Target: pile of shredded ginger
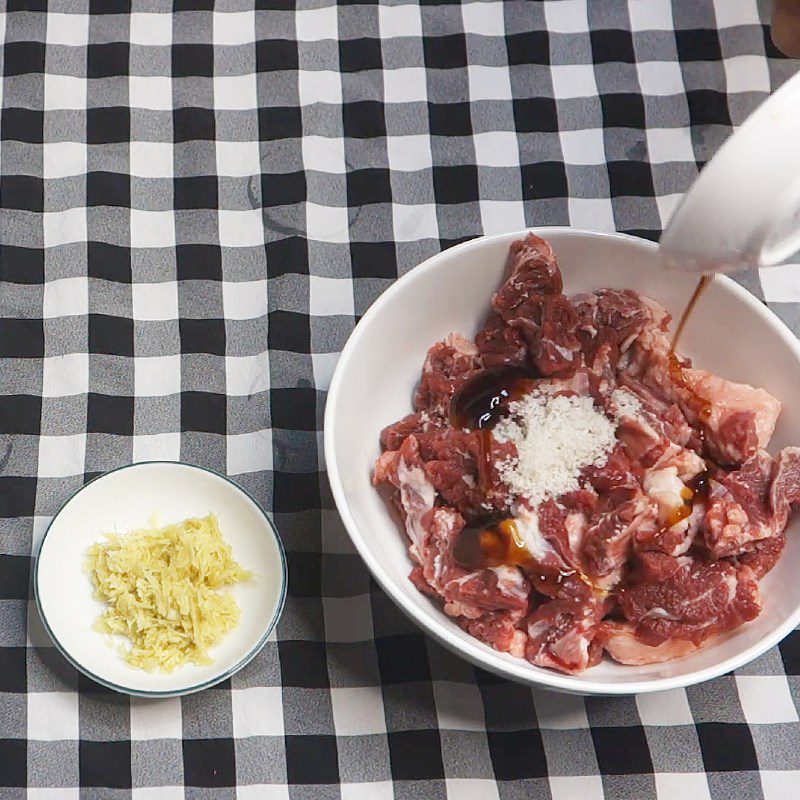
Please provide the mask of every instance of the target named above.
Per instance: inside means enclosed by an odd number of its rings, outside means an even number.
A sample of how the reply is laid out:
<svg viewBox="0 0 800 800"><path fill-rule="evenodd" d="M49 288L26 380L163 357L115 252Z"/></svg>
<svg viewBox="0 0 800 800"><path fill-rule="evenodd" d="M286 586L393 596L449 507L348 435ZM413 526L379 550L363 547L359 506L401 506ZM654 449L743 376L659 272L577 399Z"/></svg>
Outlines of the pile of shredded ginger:
<svg viewBox="0 0 800 800"><path fill-rule="evenodd" d="M184 663L208 664L213 662L207 651L238 624L241 609L232 595L218 590L252 577L252 573L242 568L233 558L231 549L222 538L216 516L209 515L158 528L139 529L124 535L107 534L105 541L96 543L88 549L85 566L95 587L95 597L110 606L96 621L94 628L100 632L127 638L130 644L120 646L120 653L129 665L149 671L170 672Z"/></svg>

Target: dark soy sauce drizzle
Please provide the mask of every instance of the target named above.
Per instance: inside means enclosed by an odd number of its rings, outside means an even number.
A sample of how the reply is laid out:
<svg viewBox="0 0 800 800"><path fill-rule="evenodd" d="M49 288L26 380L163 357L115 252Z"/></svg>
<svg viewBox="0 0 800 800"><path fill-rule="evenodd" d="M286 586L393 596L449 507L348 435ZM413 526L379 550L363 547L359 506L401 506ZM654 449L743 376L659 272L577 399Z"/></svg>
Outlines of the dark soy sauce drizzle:
<svg viewBox="0 0 800 800"><path fill-rule="evenodd" d="M491 451L491 436L490 431L507 411L508 404L519 399L532 390L535 384L525 371L518 367L510 366L484 370L468 380L452 397L449 407L449 420L453 427L459 429L476 430L480 432L483 452L483 468L481 475L489 473Z"/></svg>
<svg viewBox="0 0 800 800"><path fill-rule="evenodd" d="M711 281L712 276L704 275L700 279L681 317L672 340L669 356L669 372L672 379L677 385L694 395L699 404L698 415L701 421L707 420L713 408L712 404L696 393L686 379L684 373L684 368L676 353L676 348L686 325L701 296Z"/></svg>
<svg viewBox="0 0 800 800"><path fill-rule="evenodd" d="M509 565L527 566L531 564L531 554L520 539L514 519L504 519L489 527L467 527L460 534L453 548L453 556L456 562L467 568L476 569Z"/></svg>
<svg viewBox="0 0 800 800"><path fill-rule="evenodd" d="M671 343L671 353L674 354L687 322L701 296L709 284L712 276L704 275L700 279L680 319Z"/></svg>
<svg viewBox="0 0 800 800"><path fill-rule="evenodd" d="M470 526L462 530L453 548L453 556L456 563L468 569L474 570L502 566L518 566L527 574L538 591L553 596L558 592L563 581L576 573L575 569L553 571L552 569L542 570L521 538L515 519L504 519L486 527ZM581 573L580 578L588 583L589 579Z"/></svg>
<svg viewBox="0 0 800 800"><path fill-rule="evenodd" d="M452 397L449 408L449 419L454 428L479 431L481 439L483 468L478 475L488 475L491 469L491 430L507 412L509 403L520 399L534 388L535 382L523 368L511 366L485 370L468 380ZM470 570L509 565L525 566L531 564L531 555L520 538L514 519L508 518L462 529L453 547L453 556L456 562Z"/></svg>
<svg viewBox="0 0 800 800"><path fill-rule="evenodd" d="M468 380L452 397L449 408L450 423L457 428L473 430L491 430L506 412L509 403L519 399L532 390L535 383L523 369L511 366L484 370Z"/></svg>

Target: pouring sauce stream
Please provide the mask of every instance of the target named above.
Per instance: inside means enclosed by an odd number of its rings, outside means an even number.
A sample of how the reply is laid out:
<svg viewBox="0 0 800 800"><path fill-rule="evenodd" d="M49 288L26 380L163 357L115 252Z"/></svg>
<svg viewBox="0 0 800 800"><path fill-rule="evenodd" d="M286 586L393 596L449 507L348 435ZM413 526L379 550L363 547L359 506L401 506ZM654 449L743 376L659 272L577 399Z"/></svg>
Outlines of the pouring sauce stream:
<svg viewBox="0 0 800 800"><path fill-rule="evenodd" d="M687 305L682 314L672 339L670 353L674 354L680 339L688 320L701 296L709 284L712 276L704 275L700 279Z"/></svg>

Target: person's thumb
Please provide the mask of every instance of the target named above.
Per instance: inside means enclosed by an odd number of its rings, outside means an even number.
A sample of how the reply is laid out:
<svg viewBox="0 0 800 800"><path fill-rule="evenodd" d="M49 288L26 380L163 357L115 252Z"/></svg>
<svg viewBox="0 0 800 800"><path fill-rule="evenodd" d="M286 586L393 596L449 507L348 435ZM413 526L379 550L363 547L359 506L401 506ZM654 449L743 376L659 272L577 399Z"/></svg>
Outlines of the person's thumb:
<svg viewBox="0 0 800 800"><path fill-rule="evenodd" d="M772 39L776 47L789 57L800 57L800 0L774 0L771 33Z"/></svg>

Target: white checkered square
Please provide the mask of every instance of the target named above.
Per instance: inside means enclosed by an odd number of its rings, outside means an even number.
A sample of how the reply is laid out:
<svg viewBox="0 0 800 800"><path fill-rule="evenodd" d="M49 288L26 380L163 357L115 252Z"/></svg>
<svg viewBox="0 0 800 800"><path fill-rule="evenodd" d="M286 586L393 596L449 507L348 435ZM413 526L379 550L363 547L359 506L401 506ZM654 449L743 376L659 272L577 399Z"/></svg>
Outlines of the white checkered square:
<svg viewBox="0 0 800 800"><path fill-rule="evenodd" d="M268 391L270 387L269 354L265 352L256 355L246 356L229 356L226 360L226 392L228 396L245 397Z"/></svg>
<svg viewBox="0 0 800 800"><path fill-rule="evenodd" d="M765 298L768 302L785 303L800 303L800 281L798 277L800 273L800 266L796 264L785 264L759 270L759 275Z"/></svg>
<svg viewBox="0 0 800 800"><path fill-rule="evenodd" d="M406 136L395 136L387 139L387 149L388 163L391 170L400 171L414 171L430 169L432 165L432 154L430 138L428 135L408 135Z"/></svg>
<svg viewBox="0 0 800 800"><path fill-rule="evenodd" d="M584 698L577 695L572 695L552 693L539 690L533 690L533 698L540 729L564 730L589 729L589 725Z"/></svg>
<svg viewBox="0 0 800 800"><path fill-rule="evenodd" d="M677 62L665 61L642 61L637 63L637 73L642 94L648 96L666 96L682 94L686 91L680 66Z"/></svg>
<svg viewBox="0 0 800 800"><path fill-rule="evenodd" d="M800 785L800 771L796 770L776 771L766 770L761 772L760 775L764 798L764 800L796 800L798 795L798 788Z"/></svg>
<svg viewBox="0 0 800 800"><path fill-rule="evenodd" d="M258 141L225 141L217 140L216 145L216 163L218 177L248 177L260 174L260 147Z"/></svg>
<svg viewBox="0 0 800 800"><path fill-rule="evenodd" d="M549 776L549 781L552 800L575 800L579 798L583 800L605 800L601 775L586 775L584 776Z"/></svg>
<svg viewBox="0 0 800 800"><path fill-rule="evenodd" d="M133 437L133 462L151 461L155 460L172 461L180 460L181 454L181 436L178 431L155 434L137 435Z"/></svg>
<svg viewBox="0 0 800 800"><path fill-rule="evenodd" d="M341 688L331 687L331 700L335 728L338 736L355 736L386 733L386 724L382 693L380 686L369 686L367 687Z"/></svg>
<svg viewBox="0 0 800 800"><path fill-rule="evenodd" d="M183 731L181 704L180 698L165 698L155 701L136 698L132 698L130 705L130 715L131 737L132 741L139 741L159 739L181 739Z"/></svg>
<svg viewBox="0 0 800 800"><path fill-rule="evenodd" d="M251 10L234 12L213 11L213 40L216 45L231 46L248 44L254 40L255 32L255 12Z"/></svg>
<svg viewBox="0 0 800 800"><path fill-rule="evenodd" d="M174 105L171 78L166 76L140 76L130 75L129 80L129 101L132 108L152 110L171 110Z"/></svg>
<svg viewBox="0 0 800 800"><path fill-rule="evenodd" d="M461 4L461 10L464 32L484 36L501 37L505 36L504 3L499 0L492 0L488 2L483 1L479 2L465 2Z"/></svg>
<svg viewBox="0 0 800 800"><path fill-rule="evenodd" d="M49 281L45 284L42 313L44 319L49 319L72 316L85 316L88 312L88 277L77 276Z"/></svg>
<svg viewBox="0 0 800 800"><path fill-rule="evenodd" d="M27 696L27 724L28 738L32 740L47 741L69 740L74 741L79 739L79 700L77 692L59 691L57 692L29 692Z"/></svg>
<svg viewBox="0 0 800 800"><path fill-rule="evenodd" d="M656 203L658 210L662 228L664 228L674 212L683 197L683 194L678 193L674 194L662 195L656 197Z"/></svg>
<svg viewBox="0 0 800 800"><path fill-rule="evenodd" d="M231 699L234 737L241 738L259 736L283 736L284 730L282 691L281 687L259 686L232 690Z"/></svg>
<svg viewBox="0 0 800 800"><path fill-rule="evenodd" d="M42 396L46 398L63 397L84 394L88 391L88 376L89 358L88 353L82 352L46 357L43 362Z"/></svg>
<svg viewBox="0 0 800 800"><path fill-rule="evenodd" d="M437 239L439 235L438 223L435 204L410 205L394 204L392 208L394 237L395 241L402 242L411 242L426 238Z"/></svg>
<svg viewBox="0 0 800 800"><path fill-rule="evenodd" d="M328 70L311 71L301 70L298 74L298 87L300 104L304 106L319 103L338 105L342 103L342 93L341 76L336 72Z"/></svg>
<svg viewBox="0 0 800 800"><path fill-rule="evenodd" d="M736 682L739 698L746 721L752 725L765 724L798 723L798 713L786 678L778 675L736 675Z"/></svg>
<svg viewBox="0 0 800 800"><path fill-rule="evenodd" d="M83 242L87 241L87 221L85 208L80 207L56 211L49 211L42 214L44 247L52 247L64 244Z"/></svg>
<svg viewBox="0 0 800 800"><path fill-rule="evenodd" d="M555 33L580 33L585 34L589 29L586 0L558 0L558 2L551 2L544 4L546 24L548 31Z"/></svg>
<svg viewBox="0 0 800 800"><path fill-rule="evenodd" d="M570 223L573 227L604 231L612 231L616 230L612 204L608 198L589 198L569 197L568 202L568 208Z"/></svg>
<svg viewBox="0 0 800 800"><path fill-rule="evenodd" d="M554 92L556 99L565 99L595 97L599 94L593 67L589 64L561 64L551 66L551 74Z"/></svg>
<svg viewBox="0 0 800 800"><path fill-rule="evenodd" d="M496 800L500 797L498 785L494 780L485 778L446 778L445 782L448 800Z"/></svg>
<svg viewBox="0 0 800 800"><path fill-rule="evenodd" d="M131 800L182 800L185 796L184 790L182 786L170 785L165 786L147 787L133 787L131 790Z"/></svg>
<svg viewBox="0 0 800 800"><path fill-rule="evenodd" d="M155 283L133 283L131 288L133 313L135 320L142 321L177 320L179 315L178 302L178 290L177 285L173 280Z"/></svg>
<svg viewBox="0 0 800 800"><path fill-rule="evenodd" d="M689 128L650 128L646 132L649 160L651 164L658 164L674 162L687 162L691 163L694 159L694 152Z"/></svg>
<svg viewBox="0 0 800 800"><path fill-rule="evenodd" d="M174 247L176 241L175 236L175 217L173 211L148 211L137 209L130 209L130 228L131 246L137 248L151 248Z"/></svg>
<svg viewBox="0 0 800 800"><path fill-rule="evenodd" d="M165 396L179 393L181 389L181 375L180 354L173 355L138 357L134 360L134 378L135 396L140 397Z"/></svg>
<svg viewBox="0 0 800 800"><path fill-rule="evenodd" d="M268 282L264 280L255 280L253 281L225 281L222 286L223 305L225 319L244 320L257 319L265 316L269 313L268 292Z"/></svg>
<svg viewBox="0 0 800 800"><path fill-rule="evenodd" d="M256 73L248 73L243 75L229 76L214 76L214 104L217 109L224 110L248 110L258 106Z"/></svg>
<svg viewBox="0 0 800 800"><path fill-rule="evenodd" d="M344 148L344 140L340 137L324 137L313 135L303 136L302 143L302 152L303 164L306 170L312 170L332 174L344 174L346 170Z"/></svg>
<svg viewBox="0 0 800 800"><path fill-rule="evenodd" d="M169 45L172 41L172 34L173 16L170 12L156 13L135 12L130 14L130 44L153 46Z"/></svg>
<svg viewBox="0 0 800 800"><path fill-rule="evenodd" d="M693 800L710 800L711 796L709 790L708 781L704 773L662 773L654 775L657 797L666 800L673 798L685 798Z"/></svg>
<svg viewBox="0 0 800 800"><path fill-rule="evenodd" d="M384 102L389 103L402 103L425 102L427 98L427 80L425 68L420 67L407 67L401 68L384 70L383 74L384 92Z"/></svg>
<svg viewBox="0 0 800 800"><path fill-rule="evenodd" d="M174 158L173 145L167 142L130 141L130 172L132 176L144 178L171 178L173 174L173 162Z"/></svg>
<svg viewBox="0 0 800 800"><path fill-rule="evenodd" d="M245 247L264 246L264 231L262 213L260 208L247 210L225 210L221 208L218 212L219 234L220 245L224 247Z"/></svg>
<svg viewBox="0 0 800 800"><path fill-rule="evenodd" d="M505 67L501 67L477 65L469 65L467 69L468 73L470 99L474 101L489 100L508 100L512 98L509 69Z"/></svg>
<svg viewBox="0 0 800 800"><path fill-rule="evenodd" d="M758 3L753 2L730 2L730 0L714 0L714 15L717 27L721 29L739 26L761 26Z"/></svg>
<svg viewBox="0 0 800 800"><path fill-rule="evenodd" d="M630 2L627 8L631 24L631 30L636 31L654 30L661 31L672 31L674 26L671 0L647 0L647 2Z"/></svg>
<svg viewBox="0 0 800 800"><path fill-rule="evenodd" d="M328 278L311 274L309 279L310 283L309 292L310 292L309 311L314 316L354 315L353 285L351 279Z"/></svg>
<svg viewBox="0 0 800 800"><path fill-rule="evenodd" d="M306 205L306 214L307 234L309 238L320 242L339 243L349 243L349 221L348 208L341 206L330 206L309 202Z"/></svg>
<svg viewBox="0 0 800 800"><path fill-rule="evenodd" d="M273 469L272 429L264 429L255 432L236 434L230 434L226 437L227 459L227 472L236 475L257 472L269 471Z"/></svg>
<svg viewBox="0 0 800 800"><path fill-rule="evenodd" d="M769 93L771 88L769 71L767 63L763 57L751 54L726 58L723 63L726 77L726 89L729 94L735 94L749 92L755 92L765 94Z"/></svg>
<svg viewBox="0 0 800 800"><path fill-rule="evenodd" d="M90 15L78 13L60 13L50 11L47 16L47 27L46 36L48 44L82 47L88 45Z"/></svg>
<svg viewBox="0 0 800 800"><path fill-rule="evenodd" d="M337 351L330 353L313 353L311 357L314 377L314 385L319 390L326 390L329 388L331 379L340 355Z"/></svg>
<svg viewBox="0 0 800 800"><path fill-rule="evenodd" d="M85 174L87 169L87 146L81 142L50 142L44 144L42 149L43 161L43 178L48 179L62 178Z"/></svg>
<svg viewBox="0 0 800 800"><path fill-rule="evenodd" d="M636 695L636 703L642 724L646 726L666 726L693 725L693 718L685 689L681 688L673 690Z"/></svg>
<svg viewBox="0 0 800 800"><path fill-rule="evenodd" d="M422 34L421 14L419 5L415 1L396 5L388 5L381 3L378 7L379 26L381 38L385 39L401 37L411 37L420 38Z"/></svg>
<svg viewBox="0 0 800 800"><path fill-rule="evenodd" d="M57 110L85 110L87 106L87 82L85 78L46 72L44 78L44 111Z"/></svg>
<svg viewBox="0 0 800 800"><path fill-rule="evenodd" d="M517 231L526 227L524 208L522 201L504 200L480 200L480 214L483 233L487 235Z"/></svg>
<svg viewBox="0 0 800 800"><path fill-rule="evenodd" d="M338 34L338 17L336 4L315 8L298 10L295 15L296 37L299 42L315 42L326 39L336 39Z"/></svg>
<svg viewBox="0 0 800 800"><path fill-rule="evenodd" d="M473 140L477 164L481 167L519 167L520 161L518 141L516 133L512 131L491 131L473 134Z"/></svg>
<svg viewBox="0 0 800 800"><path fill-rule="evenodd" d="M599 128L591 128L560 132L559 137L565 164L576 165L600 165L606 163L606 157L603 130Z"/></svg>
<svg viewBox="0 0 800 800"><path fill-rule="evenodd" d="M44 435L39 437L39 454L37 476L45 478L67 477L84 474L86 447L86 433L52 436Z"/></svg>

